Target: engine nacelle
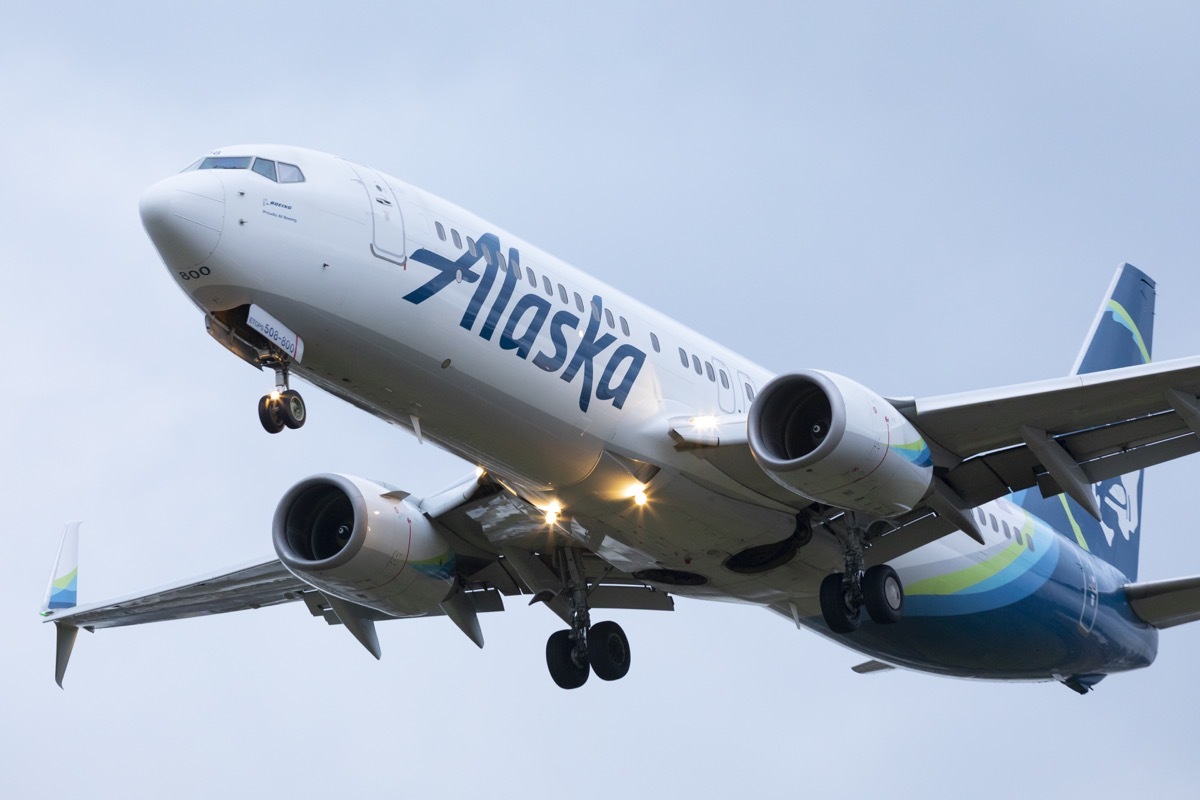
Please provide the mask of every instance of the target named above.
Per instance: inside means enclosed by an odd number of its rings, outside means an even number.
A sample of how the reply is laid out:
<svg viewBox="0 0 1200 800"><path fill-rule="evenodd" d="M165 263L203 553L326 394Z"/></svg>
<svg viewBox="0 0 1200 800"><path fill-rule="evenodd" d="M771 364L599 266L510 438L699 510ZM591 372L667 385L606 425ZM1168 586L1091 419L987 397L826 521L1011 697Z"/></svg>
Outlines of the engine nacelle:
<svg viewBox="0 0 1200 800"><path fill-rule="evenodd" d="M810 500L883 518L899 516L915 507L929 491L932 479L932 452L916 429L896 408L871 390L841 375L814 370L779 376L766 385L751 406L748 424L749 445L757 462L777 483Z"/></svg>
<svg viewBox="0 0 1200 800"><path fill-rule="evenodd" d="M307 478L290 489L278 505L273 522L273 542L279 558L291 572L325 593L396 616L422 615L447 598L455 587L455 555L422 512L403 500L403 494L360 478L335 474L323 474Z"/></svg>

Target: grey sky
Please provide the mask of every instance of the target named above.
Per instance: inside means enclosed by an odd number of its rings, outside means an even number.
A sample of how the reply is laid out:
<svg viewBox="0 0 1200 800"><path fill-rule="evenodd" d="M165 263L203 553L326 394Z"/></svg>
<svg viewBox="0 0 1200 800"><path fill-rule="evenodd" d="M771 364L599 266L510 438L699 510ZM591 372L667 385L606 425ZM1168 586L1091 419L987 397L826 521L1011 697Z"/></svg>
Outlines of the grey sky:
<svg viewBox="0 0 1200 800"><path fill-rule="evenodd" d="M5 268L3 462L8 607L0 616L0 796L345 796L353 792L505 796L690 796L883 791L902 797L1121 794L1192 796L1200 626L1164 632L1156 666L1106 680L1086 699L1056 685L999 685L938 679L906 671L861 678L848 669L863 659L756 608L682 601L675 614L615 614L632 639L633 669L626 680L563 693L547 677L542 650L557 618L518 602L483 620L488 647L479 652L445 619L381 625L383 662L296 607L81 636L64 693L52 683L53 631L35 617L64 521L83 518L81 597L87 603L270 555L269 524L278 497L299 478L326 470L378 477L420 495L441 488L470 468L308 387L311 421L299 434L264 435L252 407L271 382L214 344L142 233L135 206L141 190L216 146L257 141L307 145L369 164L458 202L773 369L828 367L894 396L934 394L1056 376L1069 368L1115 266L1128 259L1159 280L1156 358L1200 353L1200 147L1200 13L1192 3L1064 3L652 4L255 4L212 2L195 7L31 4L7 10L0 36L0 252ZM1146 481L1142 578L1200 573L1194 506L1198 458L1150 470Z"/></svg>

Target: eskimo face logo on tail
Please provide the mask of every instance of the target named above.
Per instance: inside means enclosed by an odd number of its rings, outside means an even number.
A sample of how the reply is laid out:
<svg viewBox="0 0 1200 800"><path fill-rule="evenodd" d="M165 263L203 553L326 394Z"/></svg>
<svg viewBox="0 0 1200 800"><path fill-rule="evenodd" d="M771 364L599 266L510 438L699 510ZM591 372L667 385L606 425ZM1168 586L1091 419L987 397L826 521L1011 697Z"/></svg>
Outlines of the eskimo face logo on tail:
<svg viewBox="0 0 1200 800"><path fill-rule="evenodd" d="M1141 473L1138 472L1103 481L1091 487L1101 509L1101 528L1110 548L1118 538L1129 542L1136 533L1140 524L1140 511L1139 502Z"/></svg>
<svg viewBox="0 0 1200 800"><path fill-rule="evenodd" d="M582 319L569 309L560 309L552 314L553 302L535 292L523 292L514 300L520 278L520 255L517 249L509 247L507 263L495 292L501 259L498 238L493 234L486 234L477 241L476 255L467 252L454 261L426 249L415 250L409 260L434 268L435 274L426 282L403 297L408 302L419 305L453 284L466 283L476 285L459 325L467 331L478 329L478 337L488 341L496 340L499 347L533 363L546 372L558 373L561 380L571 384L578 375L581 383L579 405L581 411L588 412L592 398L611 402L617 410L623 407L645 362L645 352L627 342L618 344L616 335L599 330L604 303L599 295L593 297L593 312L586 317L586 327L580 330ZM535 352L538 336L548 327L551 348ZM474 270L481 260L485 262L482 274Z"/></svg>

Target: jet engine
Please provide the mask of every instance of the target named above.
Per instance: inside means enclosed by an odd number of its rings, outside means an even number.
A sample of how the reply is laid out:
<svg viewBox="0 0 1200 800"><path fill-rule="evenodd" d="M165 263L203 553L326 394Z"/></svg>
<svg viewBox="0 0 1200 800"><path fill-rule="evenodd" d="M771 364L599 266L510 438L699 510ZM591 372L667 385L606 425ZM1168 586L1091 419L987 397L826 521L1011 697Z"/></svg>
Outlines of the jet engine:
<svg viewBox="0 0 1200 800"><path fill-rule="evenodd" d="M324 473L305 479L290 489L278 505L273 522L273 544L280 559L288 570L324 593L398 617L425 614L447 598L455 587L454 554L423 513L405 501L406 494L357 477Z"/></svg>
<svg viewBox="0 0 1200 800"><path fill-rule="evenodd" d="M773 480L799 495L813 501L882 518L894 517L913 509L929 491L932 479L932 452L914 426L892 405L869 389L843 376L814 369L777 377L765 386L749 409L748 441L756 461Z"/></svg>

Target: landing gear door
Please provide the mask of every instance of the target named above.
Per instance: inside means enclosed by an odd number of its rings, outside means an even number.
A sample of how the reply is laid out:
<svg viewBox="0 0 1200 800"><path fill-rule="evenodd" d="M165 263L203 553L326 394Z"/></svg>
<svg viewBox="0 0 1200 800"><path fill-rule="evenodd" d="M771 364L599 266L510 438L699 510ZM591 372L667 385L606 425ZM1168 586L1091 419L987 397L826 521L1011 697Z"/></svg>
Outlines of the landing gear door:
<svg viewBox="0 0 1200 800"><path fill-rule="evenodd" d="M371 247L373 254L380 258L402 266L406 264L406 249L404 225L400 208L393 191L380 174L369 168L354 164L353 168L361 180L367 195L371 210L373 230Z"/></svg>

